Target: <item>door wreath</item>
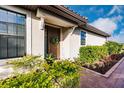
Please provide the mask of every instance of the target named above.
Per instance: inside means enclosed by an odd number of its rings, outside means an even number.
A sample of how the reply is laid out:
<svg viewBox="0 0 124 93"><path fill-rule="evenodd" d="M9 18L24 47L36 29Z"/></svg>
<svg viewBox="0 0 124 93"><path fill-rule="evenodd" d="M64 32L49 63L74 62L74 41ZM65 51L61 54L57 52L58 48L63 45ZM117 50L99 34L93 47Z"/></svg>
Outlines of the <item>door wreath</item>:
<svg viewBox="0 0 124 93"><path fill-rule="evenodd" d="M59 42L59 37L57 36L53 36L52 38L51 36L50 42L53 44L58 44Z"/></svg>

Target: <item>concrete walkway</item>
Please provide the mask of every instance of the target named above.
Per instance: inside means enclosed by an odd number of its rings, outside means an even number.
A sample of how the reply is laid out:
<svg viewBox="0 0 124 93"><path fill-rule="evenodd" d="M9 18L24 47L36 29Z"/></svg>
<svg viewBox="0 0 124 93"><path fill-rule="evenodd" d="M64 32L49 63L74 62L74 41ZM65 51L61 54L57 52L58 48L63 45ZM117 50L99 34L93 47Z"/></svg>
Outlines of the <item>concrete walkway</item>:
<svg viewBox="0 0 124 93"><path fill-rule="evenodd" d="M0 60L0 79L3 79L9 77L12 73L13 71L14 73L14 70L11 66L6 63L8 60Z"/></svg>
<svg viewBox="0 0 124 93"><path fill-rule="evenodd" d="M12 65L7 64L8 61L17 59L18 58L15 58L11 59L6 59L0 60L0 79L4 79L9 77L15 74L15 72L18 73L25 73L30 71L28 69L20 68L19 68L15 70L12 66Z"/></svg>
<svg viewBox="0 0 124 93"><path fill-rule="evenodd" d="M123 59L119 65L109 77L105 77L101 75L95 74L91 72L87 71L86 70L81 73L84 75L81 76L80 81L80 87L85 88L124 88L124 61Z"/></svg>

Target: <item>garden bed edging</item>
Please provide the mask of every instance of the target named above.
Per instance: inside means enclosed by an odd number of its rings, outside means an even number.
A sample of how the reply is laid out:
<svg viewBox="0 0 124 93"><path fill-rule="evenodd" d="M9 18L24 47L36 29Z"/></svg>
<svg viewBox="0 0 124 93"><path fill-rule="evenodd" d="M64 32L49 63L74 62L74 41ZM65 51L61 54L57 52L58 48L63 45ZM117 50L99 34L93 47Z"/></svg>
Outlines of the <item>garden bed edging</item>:
<svg viewBox="0 0 124 93"><path fill-rule="evenodd" d="M122 59L118 61L115 65L104 74L102 74L98 72L94 71L84 67L82 67L84 71L85 70L89 72L94 73L94 74L102 76L106 78L110 77L110 76L117 68L121 63L122 61L123 63L124 58L124 56Z"/></svg>

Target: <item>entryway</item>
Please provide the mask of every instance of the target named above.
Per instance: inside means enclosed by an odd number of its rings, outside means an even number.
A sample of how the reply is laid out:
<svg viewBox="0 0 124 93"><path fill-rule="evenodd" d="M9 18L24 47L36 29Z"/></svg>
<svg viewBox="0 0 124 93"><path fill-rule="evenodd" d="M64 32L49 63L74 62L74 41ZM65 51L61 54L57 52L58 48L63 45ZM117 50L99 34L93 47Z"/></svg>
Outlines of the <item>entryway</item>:
<svg viewBox="0 0 124 93"><path fill-rule="evenodd" d="M60 59L60 28L58 28L51 26L46 25L45 28L45 55L48 54L49 54L53 55L56 59Z"/></svg>

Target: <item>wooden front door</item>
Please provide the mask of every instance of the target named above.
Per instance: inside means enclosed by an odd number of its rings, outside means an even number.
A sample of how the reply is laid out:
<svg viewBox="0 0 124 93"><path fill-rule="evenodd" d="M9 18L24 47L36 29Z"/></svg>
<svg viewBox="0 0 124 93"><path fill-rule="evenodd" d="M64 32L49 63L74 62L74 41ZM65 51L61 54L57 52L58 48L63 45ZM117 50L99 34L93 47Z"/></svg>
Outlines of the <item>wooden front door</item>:
<svg viewBox="0 0 124 93"><path fill-rule="evenodd" d="M46 41L47 45L46 43L47 46L44 47L47 47L46 52L47 50L47 54L51 54L57 59L61 58L60 57L60 29L58 28L56 28L49 26L44 27L46 28L46 32L45 30L46 34L45 35L46 39L45 37Z"/></svg>

